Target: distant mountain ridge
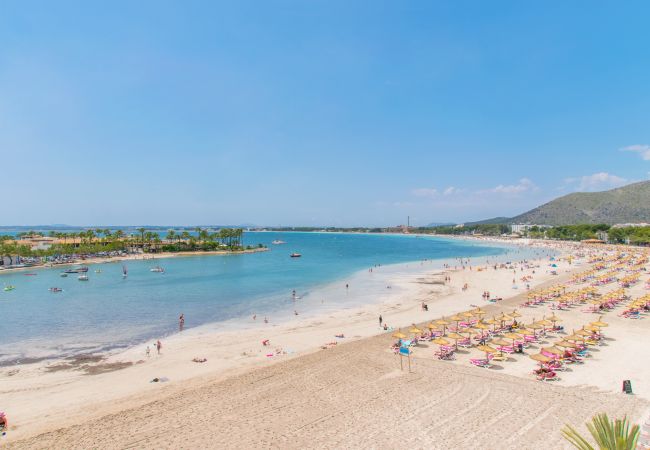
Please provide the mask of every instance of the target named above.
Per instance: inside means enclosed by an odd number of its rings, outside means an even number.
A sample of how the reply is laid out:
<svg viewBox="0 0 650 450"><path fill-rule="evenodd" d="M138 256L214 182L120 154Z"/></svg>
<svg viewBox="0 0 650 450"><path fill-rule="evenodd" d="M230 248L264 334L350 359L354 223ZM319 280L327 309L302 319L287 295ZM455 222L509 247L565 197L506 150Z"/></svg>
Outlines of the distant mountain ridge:
<svg viewBox="0 0 650 450"><path fill-rule="evenodd" d="M561 225L590 224L608 224L650 222L650 181L643 181L607 191L595 192L576 192L558 198L517 216L510 218L500 217L466 224L466 225L487 224L506 224L525 223L556 226Z"/></svg>

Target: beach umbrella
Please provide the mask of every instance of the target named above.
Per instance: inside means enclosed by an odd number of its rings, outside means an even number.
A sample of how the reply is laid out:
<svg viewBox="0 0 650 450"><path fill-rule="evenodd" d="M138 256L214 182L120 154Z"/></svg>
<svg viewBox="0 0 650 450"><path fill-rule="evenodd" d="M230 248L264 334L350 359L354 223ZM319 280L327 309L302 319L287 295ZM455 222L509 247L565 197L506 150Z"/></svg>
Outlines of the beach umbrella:
<svg viewBox="0 0 650 450"><path fill-rule="evenodd" d="M574 333L574 334L582 336L591 336L592 334L592 332L588 331L583 328Z"/></svg>
<svg viewBox="0 0 650 450"><path fill-rule="evenodd" d="M392 335L392 337L400 339L404 339L408 337L403 333L402 334L401 329L400 329Z"/></svg>
<svg viewBox="0 0 650 450"><path fill-rule="evenodd" d="M576 344L565 341L563 340L558 342L554 345L557 347L570 348L576 348L577 346Z"/></svg>
<svg viewBox="0 0 650 450"><path fill-rule="evenodd" d="M543 363L552 361L550 360L552 359L548 357L540 353L541 354L535 354L528 356L532 359L536 361L540 362L540 366Z"/></svg>
<svg viewBox="0 0 650 450"><path fill-rule="evenodd" d="M596 333L600 332L600 328L596 326L590 325L584 327L585 329L590 331Z"/></svg>
<svg viewBox="0 0 650 450"><path fill-rule="evenodd" d="M545 347L547 348L542 348L541 351L544 352L552 354L557 356L561 356L565 353L563 351L557 348L553 347Z"/></svg>
<svg viewBox="0 0 650 450"><path fill-rule="evenodd" d="M473 311L474 315L478 316L487 314L486 313L486 312L479 307L474 310Z"/></svg>
<svg viewBox="0 0 650 450"><path fill-rule="evenodd" d="M547 319L554 323L562 321L559 317L554 314Z"/></svg>
<svg viewBox="0 0 650 450"><path fill-rule="evenodd" d="M599 327L607 327L608 325L608 323L602 321L602 315L597 322L591 322L591 326L592 325Z"/></svg>
<svg viewBox="0 0 650 450"><path fill-rule="evenodd" d="M488 345L482 345L476 347L477 350L488 353L495 353L497 350L492 347Z"/></svg>
<svg viewBox="0 0 650 450"><path fill-rule="evenodd" d="M495 339L491 341L492 344L502 346L508 346L512 343L504 339Z"/></svg>
<svg viewBox="0 0 650 450"><path fill-rule="evenodd" d="M514 347L516 339L517 340L521 340L521 336L517 334L513 333L508 333L504 334L504 337L512 340L512 344Z"/></svg>
<svg viewBox="0 0 650 450"><path fill-rule="evenodd" d="M461 339L465 339L465 337L457 333L454 332L447 334L447 338L452 339L455 341L455 346L457 350L458 346L457 341Z"/></svg>
<svg viewBox="0 0 650 450"><path fill-rule="evenodd" d="M414 334L418 334L422 333L422 330L417 327L418 326L413 325L409 330L410 333Z"/></svg>
<svg viewBox="0 0 650 450"><path fill-rule="evenodd" d="M490 326L489 325L482 322L479 322L473 326L481 331L481 335L483 338L484 330L489 330Z"/></svg>
<svg viewBox="0 0 650 450"><path fill-rule="evenodd" d="M467 312L465 312L461 313L461 316L468 318L472 318L475 314L473 312L469 311Z"/></svg>
<svg viewBox="0 0 650 450"><path fill-rule="evenodd" d="M503 322L511 320L513 320L513 318L511 316L507 315L504 313L503 312L499 318L500 321Z"/></svg>
<svg viewBox="0 0 650 450"><path fill-rule="evenodd" d="M523 316L519 313L518 313L516 309L514 310L513 311L513 312L509 314L509 316L515 318Z"/></svg>
<svg viewBox="0 0 650 450"><path fill-rule="evenodd" d="M576 334L574 334L564 338L567 340L572 341L584 341L585 339L584 337Z"/></svg>
<svg viewBox="0 0 650 450"><path fill-rule="evenodd" d="M430 330L433 330L438 328L438 326L432 323L428 323L426 327Z"/></svg>
<svg viewBox="0 0 650 450"><path fill-rule="evenodd" d="M499 323L494 316L492 319L487 319L482 321L482 323L493 325L493 331L496 332L496 327Z"/></svg>
<svg viewBox="0 0 650 450"><path fill-rule="evenodd" d="M450 343L450 342L443 338L437 338L431 341L432 343L443 346L444 345L449 345Z"/></svg>
<svg viewBox="0 0 650 450"><path fill-rule="evenodd" d="M478 350L486 353L486 359L490 359L489 358L488 354L497 352L497 350L492 347L488 345L481 345L476 347Z"/></svg>
<svg viewBox="0 0 650 450"><path fill-rule="evenodd" d="M458 328L458 326L459 322L463 320L463 317L462 317L458 315L453 315L455 316L451 316L450 319L451 320L456 322L456 328Z"/></svg>
<svg viewBox="0 0 650 450"><path fill-rule="evenodd" d="M440 325L442 326L443 330L442 332L444 336L446 330L446 326L449 325L450 322L444 319L444 317L441 319L439 319L434 322L435 324Z"/></svg>

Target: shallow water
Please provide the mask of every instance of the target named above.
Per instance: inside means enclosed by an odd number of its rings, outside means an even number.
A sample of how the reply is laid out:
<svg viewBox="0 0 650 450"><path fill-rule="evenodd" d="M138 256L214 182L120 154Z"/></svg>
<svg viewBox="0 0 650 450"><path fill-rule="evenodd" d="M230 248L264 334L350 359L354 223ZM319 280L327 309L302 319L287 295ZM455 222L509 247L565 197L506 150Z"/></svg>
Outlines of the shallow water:
<svg viewBox="0 0 650 450"><path fill-rule="evenodd" d="M374 289L386 288L370 284L343 286L354 273L375 266L426 260L454 262L454 258L472 258L477 264L496 256L517 260L533 256L530 250L431 237L325 233L283 233L262 232L245 234L246 243L269 245L269 252L242 255L182 257L149 261L127 261L128 278L122 279L122 263L90 265L88 282L80 282L74 274L60 278L63 268L34 270L30 272L0 273L0 283L16 286L12 292L0 291L0 364L24 358L52 357L124 347L177 332L179 313L185 313L187 328L213 323L229 323L251 315L280 317L293 313L294 308L309 308L312 313L323 303L323 308L334 309L371 301ZM151 273L150 268L159 263L166 273ZM286 241L285 245L271 245L276 238ZM303 254L302 258L289 258L293 251ZM50 293L50 287L60 287L64 292ZM297 300L291 295L295 288ZM33 277L24 273L37 273ZM335 284L340 290L332 289Z"/></svg>

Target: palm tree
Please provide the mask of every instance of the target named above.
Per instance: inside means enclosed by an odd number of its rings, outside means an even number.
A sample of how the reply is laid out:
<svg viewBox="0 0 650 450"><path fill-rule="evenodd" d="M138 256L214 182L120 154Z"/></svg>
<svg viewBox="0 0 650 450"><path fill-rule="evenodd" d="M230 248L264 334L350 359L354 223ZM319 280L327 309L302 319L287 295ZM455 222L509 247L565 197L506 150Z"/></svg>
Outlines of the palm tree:
<svg viewBox="0 0 650 450"><path fill-rule="evenodd" d="M176 238L176 234L174 230L172 229L170 229L167 234L165 239L173 243L174 239Z"/></svg>
<svg viewBox="0 0 650 450"><path fill-rule="evenodd" d="M139 232L141 236L141 243L144 248L144 242L145 238L144 237L146 229L143 227L141 227L136 230Z"/></svg>
<svg viewBox="0 0 650 450"><path fill-rule="evenodd" d="M637 425L633 425L630 430L630 424L626 416L622 419L610 420L606 414L600 414L593 417L591 423L585 424L600 450L635 450L640 433L640 427ZM572 444L577 448L581 450L596 450L593 446L570 425L566 425L562 432L563 436Z"/></svg>

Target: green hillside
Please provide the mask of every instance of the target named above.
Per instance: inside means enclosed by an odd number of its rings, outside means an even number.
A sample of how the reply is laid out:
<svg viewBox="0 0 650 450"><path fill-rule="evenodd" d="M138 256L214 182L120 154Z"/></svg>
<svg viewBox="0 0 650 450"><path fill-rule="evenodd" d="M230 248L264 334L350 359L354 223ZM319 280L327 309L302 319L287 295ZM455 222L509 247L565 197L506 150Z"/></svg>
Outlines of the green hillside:
<svg viewBox="0 0 650 450"><path fill-rule="evenodd" d="M554 200L515 217L508 219L506 223L529 223L551 225L593 224L602 223L606 224L627 223L650 222L650 181L644 181L607 191L584 193L572 193Z"/></svg>

